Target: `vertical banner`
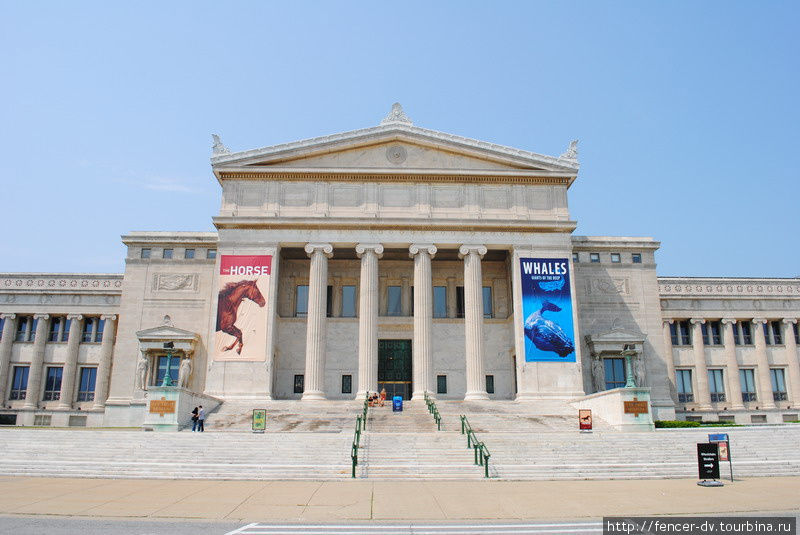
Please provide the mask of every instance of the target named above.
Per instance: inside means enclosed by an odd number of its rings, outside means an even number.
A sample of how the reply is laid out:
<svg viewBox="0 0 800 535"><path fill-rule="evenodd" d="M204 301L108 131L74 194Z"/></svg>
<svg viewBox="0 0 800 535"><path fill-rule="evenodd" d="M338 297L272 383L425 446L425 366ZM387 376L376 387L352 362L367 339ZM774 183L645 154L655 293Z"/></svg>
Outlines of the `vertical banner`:
<svg viewBox="0 0 800 535"><path fill-rule="evenodd" d="M266 341L267 319L266 299L268 295L272 256L268 255L251 256L231 255L221 255L220 260L219 287L216 329L215 353L217 361L232 360L266 360Z"/></svg>
<svg viewBox="0 0 800 535"><path fill-rule="evenodd" d="M525 346L525 362L547 361L576 362L573 319L573 308L570 287L569 263L567 259L554 259L520 258L520 266Z"/></svg>

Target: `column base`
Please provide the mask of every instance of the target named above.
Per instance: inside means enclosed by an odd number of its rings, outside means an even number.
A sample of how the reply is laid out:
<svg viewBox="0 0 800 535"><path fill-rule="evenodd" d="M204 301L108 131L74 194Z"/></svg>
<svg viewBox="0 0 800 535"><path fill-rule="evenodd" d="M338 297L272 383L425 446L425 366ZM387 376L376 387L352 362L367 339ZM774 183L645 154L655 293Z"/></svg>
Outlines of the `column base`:
<svg viewBox="0 0 800 535"><path fill-rule="evenodd" d="M304 392L301 398L301 401L323 401L327 399L324 392L318 391L308 391Z"/></svg>
<svg viewBox="0 0 800 535"><path fill-rule="evenodd" d="M465 401L478 400L489 400L489 394L484 391L475 391L471 392L466 392L464 399Z"/></svg>
<svg viewBox="0 0 800 535"><path fill-rule="evenodd" d="M411 401L418 400L424 400L425 395L425 391L416 391L418 392L413 392L411 397ZM432 393L430 397L434 397Z"/></svg>

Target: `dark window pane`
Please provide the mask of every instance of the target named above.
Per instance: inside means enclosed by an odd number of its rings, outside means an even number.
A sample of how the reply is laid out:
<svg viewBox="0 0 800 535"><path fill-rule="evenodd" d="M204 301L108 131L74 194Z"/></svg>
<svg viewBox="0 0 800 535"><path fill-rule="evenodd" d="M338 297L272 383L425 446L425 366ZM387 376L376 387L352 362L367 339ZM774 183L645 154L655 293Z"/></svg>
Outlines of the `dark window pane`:
<svg viewBox="0 0 800 535"><path fill-rule="evenodd" d="M352 375L342 375L342 394L348 394L352 393Z"/></svg>
<svg viewBox="0 0 800 535"><path fill-rule="evenodd" d="M143 259L149 259L151 256L151 249L149 248L142 248L140 257Z"/></svg>
<svg viewBox="0 0 800 535"><path fill-rule="evenodd" d="M447 289L446 286L433 286L433 293L434 304L433 313L433 317L438 318L444 318L447 316L446 303L446 293Z"/></svg>
<svg viewBox="0 0 800 535"><path fill-rule="evenodd" d="M637 253L633 253L635 254L632 254L632 262L635 263L641 263L642 261L641 254Z"/></svg>
<svg viewBox="0 0 800 535"><path fill-rule="evenodd" d="M333 317L333 286L329 285L326 288L326 317Z"/></svg>
<svg viewBox="0 0 800 535"><path fill-rule="evenodd" d="M456 286L456 317L460 318L464 317L465 306L464 291L464 286Z"/></svg>
<svg viewBox="0 0 800 535"><path fill-rule="evenodd" d="M79 384L78 401L94 401L94 395L96 379L96 368L90 368L86 367L81 369L80 381Z"/></svg>
<svg viewBox="0 0 800 535"><path fill-rule="evenodd" d="M67 342L69 338L69 333L71 326L72 319L67 318L64 322L64 327L61 334L61 341L63 342Z"/></svg>
<svg viewBox="0 0 800 535"><path fill-rule="evenodd" d="M389 286L387 289L387 296L388 300L387 305L387 316L398 316L402 315L402 286Z"/></svg>
<svg viewBox="0 0 800 535"><path fill-rule="evenodd" d="M81 342L91 342L93 334L95 322L96 322L96 318L89 317L84 319L84 321Z"/></svg>
<svg viewBox="0 0 800 535"><path fill-rule="evenodd" d="M598 263L600 262L599 253L590 253L590 262L593 263Z"/></svg>
<svg viewBox="0 0 800 535"><path fill-rule="evenodd" d="M217 250L215 249L208 249L206 253L207 260L208 259L215 259L217 255Z"/></svg>
<svg viewBox="0 0 800 535"><path fill-rule="evenodd" d="M158 366L155 385L157 386L161 385L166 374L168 360L168 356L158 356ZM170 363L170 377L174 385L177 381L181 357L172 355Z"/></svg>
<svg viewBox="0 0 800 535"><path fill-rule="evenodd" d="M98 343L102 341L103 335L104 330L105 320L99 317L96 322L97 326L94 336L94 342Z"/></svg>
<svg viewBox="0 0 800 535"><path fill-rule="evenodd" d="M306 317L308 310L308 285L298 285L296 288L295 316L300 317Z"/></svg>
<svg viewBox="0 0 800 535"><path fill-rule="evenodd" d="M304 391L304 375L300 374L294 376L294 394L302 394Z"/></svg>
<svg viewBox="0 0 800 535"><path fill-rule="evenodd" d="M482 289L483 293L483 312L484 318L493 318L493 306L492 291L492 287L488 286L484 286Z"/></svg>
<svg viewBox="0 0 800 535"><path fill-rule="evenodd" d="M172 259L173 257L173 249L171 248L164 248L162 254L162 258L165 259Z"/></svg>
<svg viewBox="0 0 800 535"><path fill-rule="evenodd" d="M194 259L195 257L195 249L185 249L184 254L184 258L187 259Z"/></svg>
<svg viewBox="0 0 800 535"><path fill-rule="evenodd" d="M446 375L437 375L437 394L447 394L447 380Z"/></svg>
<svg viewBox="0 0 800 535"><path fill-rule="evenodd" d="M486 375L486 390L488 394L494 394L495 392L494 381L494 376L492 375Z"/></svg>
<svg viewBox="0 0 800 535"><path fill-rule="evenodd" d="M356 317L356 286L342 286L342 317Z"/></svg>
<svg viewBox="0 0 800 535"><path fill-rule="evenodd" d="M52 317L50 320L50 328L48 337L48 341L55 342L59 341L59 331L61 326L62 318L58 317Z"/></svg>

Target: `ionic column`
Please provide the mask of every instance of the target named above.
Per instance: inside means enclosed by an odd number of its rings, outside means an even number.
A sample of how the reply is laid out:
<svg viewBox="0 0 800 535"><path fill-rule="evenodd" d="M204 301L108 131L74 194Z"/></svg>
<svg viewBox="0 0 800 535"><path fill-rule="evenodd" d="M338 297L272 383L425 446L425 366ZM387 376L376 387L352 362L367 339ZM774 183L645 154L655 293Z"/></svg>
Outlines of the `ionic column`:
<svg viewBox="0 0 800 535"><path fill-rule="evenodd" d="M488 395L485 389L484 370L483 329L483 319L482 280L481 259L487 253L487 248L482 245L462 245L459 250L459 257L464 260L465 329L466 351L466 378L467 388L464 400L475 400L488 399Z"/></svg>
<svg viewBox="0 0 800 535"><path fill-rule="evenodd" d="M674 362L673 349L671 333L671 326L674 322L674 320L664 320L662 332L665 352L665 362L667 371L670 396L677 402L676 374Z"/></svg>
<svg viewBox="0 0 800 535"><path fill-rule="evenodd" d="M0 315L4 321L2 336L0 343L0 407L4 406L7 393L6 389L9 381L9 375L11 352L16 330L16 315L12 313L6 313Z"/></svg>
<svg viewBox="0 0 800 535"><path fill-rule="evenodd" d="M695 364L697 391L697 397L695 400L701 410L707 409L711 409L710 400L710 393L709 389L707 368L704 351L704 346L702 334L702 326L705 322L705 319L692 318L690 321L693 326L692 338L692 342Z"/></svg>
<svg viewBox="0 0 800 535"><path fill-rule="evenodd" d="M105 323L100 351L100 360L97 371L97 381L93 409L103 409L108 395L108 390L112 361L112 355L114 340L116 332L117 315L105 315L100 318L105 321Z"/></svg>
<svg viewBox="0 0 800 535"><path fill-rule="evenodd" d="M724 348L726 359L727 383L728 390L727 396L731 409L735 410L744 408L742 400L740 380L739 379L739 370L734 337L733 326L736 322L736 319L725 318L721 320L723 326Z"/></svg>
<svg viewBox="0 0 800 535"><path fill-rule="evenodd" d="M412 399L423 398L425 392L433 393L432 346L432 328L433 298L431 260L438 248L431 244L412 244L409 249L410 255L414 260L414 315L413 356L412 364L414 381Z"/></svg>
<svg viewBox="0 0 800 535"><path fill-rule="evenodd" d="M68 337L66 358L62 374L62 382L59 403L57 408L63 410L71 410L74 397L77 369L78 355L82 329L81 325L83 316L79 315L68 315L67 318L70 322Z"/></svg>
<svg viewBox="0 0 800 535"><path fill-rule="evenodd" d="M325 349L328 259L332 257L333 249L331 244L308 243L304 249L311 259L310 266L306 345L305 387L302 400L325 400L324 384L325 374Z"/></svg>
<svg viewBox="0 0 800 535"><path fill-rule="evenodd" d="M381 244L358 244L355 249L361 261L359 296L359 361L357 399L361 399L370 391L377 391L378 347L378 318L379 298L378 275L378 261L381 257L384 249Z"/></svg>
<svg viewBox="0 0 800 535"><path fill-rule="evenodd" d="M38 406L38 397L41 393L41 384L44 359L45 345L47 338L47 321L49 318L49 314L35 314L36 325L35 336L33 347L33 354L31 359L25 404L23 406L24 409L36 409Z"/></svg>
<svg viewBox="0 0 800 535"><path fill-rule="evenodd" d="M766 346L766 339L763 325L767 323L767 319L755 318L753 322L757 368L756 372L759 385L758 402L759 407L763 409L770 409L775 408L773 397L769 363Z"/></svg>
<svg viewBox="0 0 800 535"><path fill-rule="evenodd" d="M789 374L789 391L793 405L800 405L800 360L798 360L797 345L795 338L794 339L793 325L797 323L797 319L792 318L783 319L784 329L784 333L783 337L786 350L786 354Z"/></svg>

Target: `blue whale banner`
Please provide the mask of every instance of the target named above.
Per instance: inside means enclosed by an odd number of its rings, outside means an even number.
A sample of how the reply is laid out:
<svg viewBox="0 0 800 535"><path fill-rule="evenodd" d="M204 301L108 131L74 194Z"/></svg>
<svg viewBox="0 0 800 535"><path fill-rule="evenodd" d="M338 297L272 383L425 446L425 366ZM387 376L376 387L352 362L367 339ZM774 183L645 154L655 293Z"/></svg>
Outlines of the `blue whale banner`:
<svg viewBox="0 0 800 535"><path fill-rule="evenodd" d="M570 289L570 280L569 263L567 259L558 259L520 258L520 264L522 299L522 320L524 324L525 362L553 361L560 362L576 362L572 301Z"/></svg>

